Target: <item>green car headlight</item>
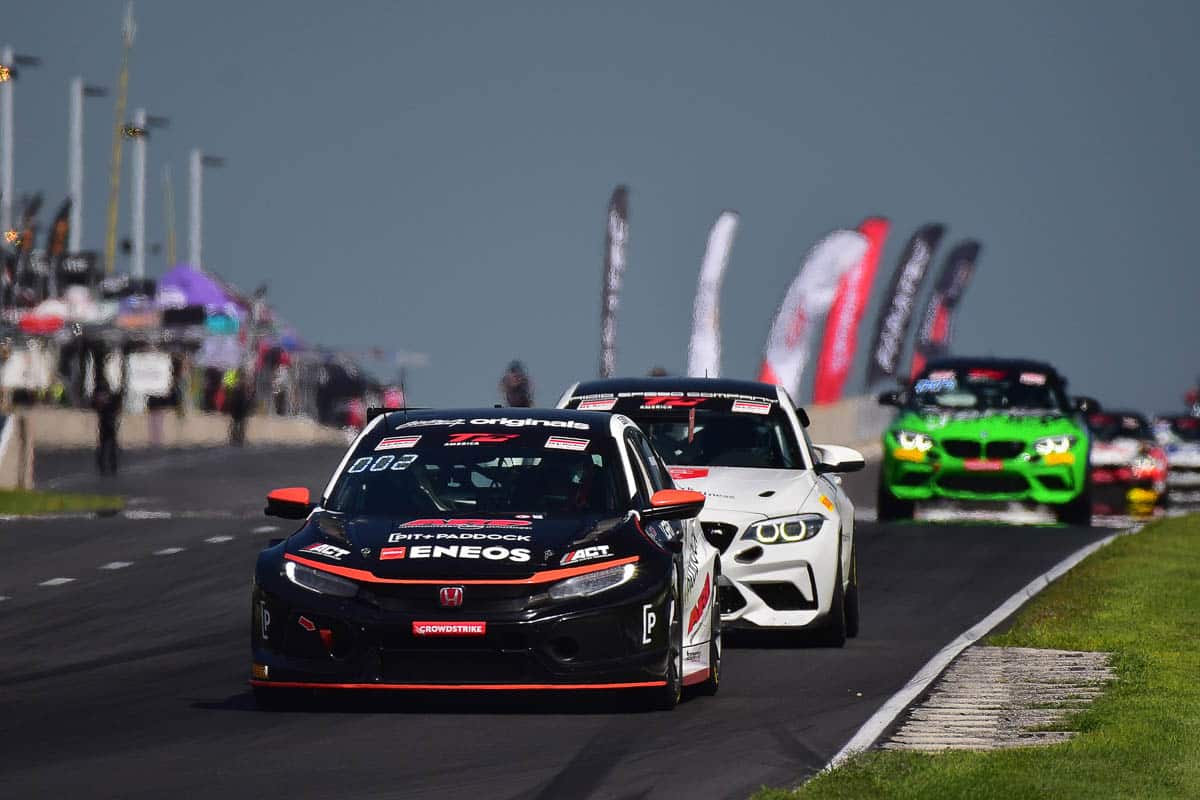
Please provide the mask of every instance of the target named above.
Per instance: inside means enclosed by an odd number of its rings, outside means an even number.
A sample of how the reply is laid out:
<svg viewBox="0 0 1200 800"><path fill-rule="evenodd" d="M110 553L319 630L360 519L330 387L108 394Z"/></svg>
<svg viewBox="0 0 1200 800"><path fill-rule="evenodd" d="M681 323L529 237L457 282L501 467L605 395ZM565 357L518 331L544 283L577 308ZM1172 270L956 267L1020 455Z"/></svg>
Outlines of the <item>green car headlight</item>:
<svg viewBox="0 0 1200 800"><path fill-rule="evenodd" d="M1068 435L1055 436L1040 438L1034 442L1034 451L1039 455L1044 457L1054 454L1059 454L1068 452L1074 445L1077 441L1076 437Z"/></svg>
<svg viewBox="0 0 1200 800"><path fill-rule="evenodd" d="M761 544L789 543L802 541L813 538L820 530L825 520L824 516L813 514L773 519L753 524L742 538L754 540Z"/></svg>
<svg viewBox="0 0 1200 800"><path fill-rule="evenodd" d="M896 441L901 449L910 450L914 450L923 453L929 451L933 446L933 439L928 435L923 433L904 430L900 430L895 433Z"/></svg>

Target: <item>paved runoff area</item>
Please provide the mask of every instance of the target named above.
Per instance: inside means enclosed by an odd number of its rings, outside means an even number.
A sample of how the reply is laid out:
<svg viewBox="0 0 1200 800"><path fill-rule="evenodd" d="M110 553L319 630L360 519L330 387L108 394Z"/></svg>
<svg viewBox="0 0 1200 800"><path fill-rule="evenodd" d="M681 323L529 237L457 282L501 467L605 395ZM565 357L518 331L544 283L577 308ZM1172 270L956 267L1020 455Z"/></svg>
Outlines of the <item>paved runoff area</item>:
<svg viewBox="0 0 1200 800"><path fill-rule="evenodd" d="M261 516L266 491L281 486L323 487L342 451L334 448L177 451L129 455L115 480L93 476L91 453L59 453L38 460L39 479L46 488L124 494L131 514L96 518L0 520L0 781L5 796L158 798L166 796L287 797L521 798L746 797L762 785L791 785L816 772L942 648L1069 554L1112 533L1107 529L950 522L859 523L857 553L862 599L862 633L842 650L819 647L796 635L728 637L720 694L689 699L671 713L640 712L622 697L454 697L411 695L334 698L297 712L258 712L249 693L248 591L256 553L272 538L287 535L296 524ZM852 496L865 507L873 504L876 475L869 470L845 477Z"/></svg>

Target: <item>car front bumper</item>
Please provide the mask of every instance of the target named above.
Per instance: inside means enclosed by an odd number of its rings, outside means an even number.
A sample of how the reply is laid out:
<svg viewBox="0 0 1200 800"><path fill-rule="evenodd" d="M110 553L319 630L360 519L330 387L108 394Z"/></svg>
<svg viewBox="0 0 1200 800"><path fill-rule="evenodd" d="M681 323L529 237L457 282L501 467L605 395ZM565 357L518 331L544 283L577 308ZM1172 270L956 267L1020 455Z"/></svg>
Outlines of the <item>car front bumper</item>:
<svg viewBox="0 0 1200 800"><path fill-rule="evenodd" d="M944 456L911 461L911 457L898 457L895 449L885 451L881 476L884 484L896 498L907 501L928 501L935 500L1019 502L1049 505L1061 505L1076 499L1085 486L1085 465L1080 463L1080 456L1074 454L1070 463L1046 463L1040 460L1017 458L988 463L984 469L980 462Z"/></svg>

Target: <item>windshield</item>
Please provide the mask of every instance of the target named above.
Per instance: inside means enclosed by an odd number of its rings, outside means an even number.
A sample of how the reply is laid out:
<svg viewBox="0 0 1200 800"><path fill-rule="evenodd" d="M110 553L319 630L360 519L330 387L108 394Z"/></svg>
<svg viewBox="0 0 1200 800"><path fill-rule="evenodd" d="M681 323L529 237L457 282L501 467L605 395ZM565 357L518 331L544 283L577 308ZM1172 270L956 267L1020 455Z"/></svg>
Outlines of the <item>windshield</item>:
<svg viewBox="0 0 1200 800"><path fill-rule="evenodd" d="M965 410L982 411L1027 411L1065 413L1067 404L1060 385L1045 373L988 367L984 368L944 369L929 371L913 383L909 404L920 412Z"/></svg>
<svg viewBox="0 0 1200 800"><path fill-rule="evenodd" d="M1129 438L1143 440L1152 438L1149 425L1145 418L1135 414L1109 413L1100 412L1088 415L1087 424L1094 438L1103 441L1108 441L1120 438Z"/></svg>
<svg viewBox="0 0 1200 800"><path fill-rule="evenodd" d="M325 505L330 510L349 514L400 517L430 516L450 512L487 516L519 514L553 516L610 515L622 512L614 473L620 468L610 439L570 430L568 435L545 430L521 431L476 427L466 424L428 428L418 427L366 437L347 462Z"/></svg>
<svg viewBox="0 0 1200 800"><path fill-rule="evenodd" d="M1200 417L1185 416L1181 417L1167 418L1165 421L1171 435L1180 440L1188 442L1200 442Z"/></svg>
<svg viewBox="0 0 1200 800"><path fill-rule="evenodd" d="M697 410L693 418L688 415L672 415L668 417L661 414L634 416L634 420L650 439L655 448L669 465L798 469L804 467L789 424L784 416L754 416Z"/></svg>

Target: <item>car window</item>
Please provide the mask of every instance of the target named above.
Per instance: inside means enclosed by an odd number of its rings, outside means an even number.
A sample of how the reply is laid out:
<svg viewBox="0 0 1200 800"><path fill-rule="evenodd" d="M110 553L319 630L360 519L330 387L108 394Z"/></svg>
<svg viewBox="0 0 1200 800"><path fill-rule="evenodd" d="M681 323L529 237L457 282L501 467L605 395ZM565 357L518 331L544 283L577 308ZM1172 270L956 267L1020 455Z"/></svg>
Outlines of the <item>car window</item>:
<svg viewBox="0 0 1200 800"><path fill-rule="evenodd" d="M673 487L669 473L644 435L639 432L633 432L631 436L637 448L648 471L649 479L654 492Z"/></svg>
<svg viewBox="0 0 1200 800"><path fill-rule="evenodd" d="M632 432L628 432L625 439L626 454L630 462L634 476L638 505L643 506L647 504L651 493L649 489L649 478L635 444L632 440Z"/></svg>

